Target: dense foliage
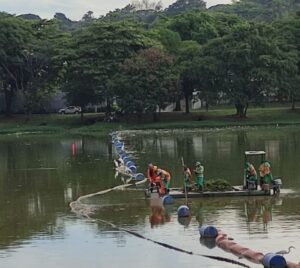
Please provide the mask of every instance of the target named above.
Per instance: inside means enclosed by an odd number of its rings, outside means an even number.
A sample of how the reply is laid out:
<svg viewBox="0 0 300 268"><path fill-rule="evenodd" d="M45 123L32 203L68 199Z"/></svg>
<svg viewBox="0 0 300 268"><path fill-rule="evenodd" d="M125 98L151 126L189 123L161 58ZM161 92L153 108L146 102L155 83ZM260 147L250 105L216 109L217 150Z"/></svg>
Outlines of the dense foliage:
<svg viewBox="0 0 300 268"><path fill-rule="evenodd" d="M136 1L122 9L118 9L98 19L94 18L92 11L88 11L78 23L66 18L64 14L56 13L52 20L42 20L38 16L30 14L18 17L0 12L0 90L5 100L5 114L10 115L17 95L23 95L24 112L29 114L41 105L41 100L57 90L64 92L65 97L69 104L82 106L83 110L89 104L104 104L108 113L117 108L123 114L154 114L175 101L179 110L180 99L185 98L186 113L190 112L190 104L192 97L197 95L208 109L209 105L222 101L234 105L238 116L245 118L249 105L263 104L269 101L290 101L293 110L300 97L299 85L300 77L300 0L241 0L229 5L219 5L206 10L206 3L201 0L177 1L163 10L160 1Z"/></svg>

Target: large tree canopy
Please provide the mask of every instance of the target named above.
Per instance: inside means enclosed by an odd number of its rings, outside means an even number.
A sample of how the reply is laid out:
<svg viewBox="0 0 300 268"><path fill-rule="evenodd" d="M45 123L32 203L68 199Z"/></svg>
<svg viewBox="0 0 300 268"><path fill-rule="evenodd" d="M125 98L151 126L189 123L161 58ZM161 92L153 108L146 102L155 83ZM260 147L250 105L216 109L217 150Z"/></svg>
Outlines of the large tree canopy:
<svg viewBox="0 0 300 268"><path fill-rule="evenodd" d="M171 15L175 15L186 11L190 11L194 9L206 9L206 2L202 0L178 0L172 4L165 10L166 14Z"/></svg>
<svg viewBox="0 0 300 268"><path fill-rule="evenodd" d="M239 26L229 35L214 40L209 43L207 49L207 53L221 60L219 68L219 73L223 72L223 90L229 99L234 103L237 110L237 115L242 117L246 116L247 108L250 103L263 103L266 97L271 93L278 89L280 79L284 76L295 76L297 71L297 57L293 54L282 51L274 39L274 30L270 27L263 25L248 24Z"/></svg>
<svg viewBox="0 0 300 268"><path fill-rule="evenodd" d="M5 14L1 13L0 16L0 67L2 84L6 102L6 113L8 116L11 112L11 107L12 103L16 90L22 89L23 85L24 77L24 57L29 48L29 44L31 39L33 38L32 29L29 22L19 18Z"/></svg>
<svg viewBox="0 0 300 268"><path fill-rule="evenodd" d="M206 10L204 2L200 0L186 1L179 0L165 10L161 10L159 1L141 0L98 19L92 17L92 11L87 12L81 21L76 22L77 31L70 27L62 32L57 27L61 22L74 24L62 14L56 14L55 19L50 21L38 19L28 20L6 14L0 13L0 89L5 97L8 115L17 89L22 92L25 109L29 114L54 88L63 89L70 104L84 106L88 104L106 104L109 112L116 99L127 113L137 110L144 112L153 112L155 107L163 108L172 100L167 97L174 77L179 78L180 92L172 93L178 105L184 96L186 101L186 112L189 112L189 104L195 89L207 105L216 102L220 96L236 105L238 116L245 116L250 103L262 103L271 99L290 100L293 108L299 97L300 62L299 57L300 32L299 18L296 14L300 0L239 0L228 6L218 7L226 13L211 12L217 8ZM132 79L131 75L144 83L146 89L152 92L149 98L154 106L142 100L133 107L126 108L128 92L124 93L116 83L125 84ZM142 90L136 81L132 96ZM150 79L155 85L155 92L151 86ZM256 20L263 20L265 24L260 24ZM251 22L242 17L254 19ZM154 59L160 64L153 64ZM160 61L158 55L165 59ZM166 66L171 69L168 73Z"/></svg>
<svg viewBox="0 0 300 268"><path fill-rule="evenodd" d="M65 64L66 68L64 89L67 98L70 103L84 107L90 103L98 103L102 101L106 101L109 109L114 95L109 85L115 74L119 73L121 64L128 58L139 50L147 47L152 41L145 37L143 29L137 25L126 23L109 23L108 22L94 22L73 34L71 45L69 50L65 58Z"/></svg>
<svg viewBox="0 0 300 268"><path fill-rule="evenodd" d="M270 21L274 19L278 19L280 18L287 17L295 13L295 11L300 10L300 0L240 0L235 2L231 5L218 5L211 8L210 7L210 11L217 11L229 13L234 13L248 19L259 21Z"/></svg>
<svg viewBox="0 0 300 268"><path fill-rule="evenodd" d="M172 101L176 100L176 95L178 95L178 76L174 68L173 58L164 51L159 48L153 48L155 47L144 50L141 50L137 55L125 61L122 67L122 72L118 75L116 77L114 84L117 94L117 103L124 112L128 114L136 114L140 115L149 113L155 115L158 110L163 109Z"/></svg>
<svg viewBox="0 0 300 268"><path fill-rule="evenodd" d="M298 61L297 65L298 67L298 75L295 77L285 76L279 81L283 89L278 92L279 96L290 101L292 105L292 109L295 109L295 105L296 101L300 99L300 86L299 88L300 80L300 13L296 13L298 15L278 21L272 23L277 30L277 34L280 38L279 39L279 44L282 50L286 51L287 53L291 53L295 55L295 57Z"/></svg>

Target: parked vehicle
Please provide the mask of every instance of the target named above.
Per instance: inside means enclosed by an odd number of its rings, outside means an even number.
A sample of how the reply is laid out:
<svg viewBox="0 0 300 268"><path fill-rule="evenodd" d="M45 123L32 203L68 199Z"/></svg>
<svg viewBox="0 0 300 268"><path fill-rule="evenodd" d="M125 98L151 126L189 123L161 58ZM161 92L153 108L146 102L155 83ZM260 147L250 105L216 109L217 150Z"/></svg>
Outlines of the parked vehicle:
<svg viewBox="0 0 300 268"><path fill-rule="evenodd" d="M81 107L77 106L68 106L68 107L60 109L58 112L58 113L63 114L76 114L81 113Z"/></svg>

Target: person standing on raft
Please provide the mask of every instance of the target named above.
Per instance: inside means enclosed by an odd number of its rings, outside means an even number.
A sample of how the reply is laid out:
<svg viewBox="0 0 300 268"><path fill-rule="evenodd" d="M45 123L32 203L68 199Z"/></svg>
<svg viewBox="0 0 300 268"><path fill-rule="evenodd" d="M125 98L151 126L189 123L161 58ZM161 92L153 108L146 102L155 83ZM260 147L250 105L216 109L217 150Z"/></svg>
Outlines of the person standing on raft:
<svg viewBox="0 0 300 268"><path fill-rule="evenodd" d="M197 188L197 190L202 192L204 189L204 166L200 164L202 163L198 161L197 163L196 161L194 172L196 177L196 181L195 184Z"/></svg>
<svg viewBox="0 0 300 268"><path fill-rule="evenodd" d="M149 181L149 184L150 192L153 192L153 189L157 187L159 187L161 186L156 184L159 183L158 176L156 172L157 170L157 166L154 166L151 162L148 166L147 173L147 177Z"/></svg>
<svg viewBox="0 0 300 268"><path fill-rule="evenodd" d="M184 192L188 192L192 190L192 175L190 169L185 165L183 166L184 182Z"/></svg>
<svg viewBox="0 0 300 268"><path fill-rule="evenodd" d="M267 187L268 189L270 184L273 178L270 168L271 168L270 163L267 161L262 161L260 167L259 166L260 181L260 185L263 190ZM268 185L269 186L264 186L264 185Z"/></svg>
<svg viewBox="0 0 300 268"><path fill-rule="evenodd" d="M157 169L157 176L160 177L161 185L160 190L160 194L163 195L168 194L170 190L170 183L171 177L170 173L162 169Z"/></svg>
<svg viewBox="0 0 300 268"><path fill-rule="evenodd" d="M254 183L255 185L255 189L257 190L258 183L257 180L257 173L254 167L251 163L247 162L245 166L246 185L246 188L252 190L250 186L251 183Z"/></svg>

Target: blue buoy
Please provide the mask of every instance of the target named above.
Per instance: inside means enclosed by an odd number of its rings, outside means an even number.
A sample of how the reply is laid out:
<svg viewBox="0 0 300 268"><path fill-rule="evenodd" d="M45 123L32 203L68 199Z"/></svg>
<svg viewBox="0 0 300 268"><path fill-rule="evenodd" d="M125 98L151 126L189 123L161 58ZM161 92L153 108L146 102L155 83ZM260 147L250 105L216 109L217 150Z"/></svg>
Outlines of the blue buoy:
<svg viewBox="0 0 300 268"><path fill-rule="evenodd" d="M116 150L119 155L121 155L119 154L123 151L121 147L116 147Z"/></svg>
<svg viewBox="0 0 300 268"><path fill-rule="evenodd" d="M165 195L162 199L162 201L164 205L171 204L173 203L173 197L169 195Z"/></svg>
<svg viewBox="0 0 300 268"><path fill-rule="evenodd" d="M122 148L124 144L122 142L118 142L113 144L116 146L114 147L119 148L117 147Z"/></svg>
<svg viewBox="0 0 300 268"><path fill-rule="evenodd" d="M283 268L287 267L287 264L285 258L283 256L274 254L275 253L268 253L263 257L262 264L267 268Z"/></svg>
<svg viewBox="0 0 300 268"><path fill-rule="evenodd" d="M143 180L145 178L144 174L140 173L138 173L133 176L134 180L139 181Z"/></svg>
<svg viewBox="0 0 300 268"><path fill-rule="evenodd" d="M208 225L204 225L200 227L199 230L201 237L206 238L216 238L218 236L218 232L216 228L214 226Z"/></svg>
<svg viewBox="0 0 300 268"><path fill-rule="evenodd" d="M120 139L118 137L114 137L112 140L112 141L114 144L119 143L120 143Z"/></svg>
<svg viewBox="0 0 300 268"><path fill-rule="evenodd" d="M136 173L137 169L137 167L133 165L129 166L128 169L132 172L130 173L134 173L132 174Z"/></svg>
<svg viewBox="0 0 300 268"><path fill-rule="evenodd" d="M119 154L122 159L126 158L124 157L129 157L129 154L124 151L121 151L123 152L119 152L121 153Z"/></svg>
<svg viewBox="0 0 300 268"><path fill-rule="evenodd" d="M127 153L123 150L121 149L117 151L118 155L121 157L125 154Z"/></svg>
<svg viewBox="0 0 300 268"><path fill-rule="evenodd" d="M189 207L185 205L181 205L177 210L177 215L180 217L188 217L190 216L190 212Z"/></svg>
<svg viewBox="0 0 300 268"><path fill-rule="evenodd" d="M130 161L132 161L131 157L129 156L124 157L122 158L125 164Z"/></svg>
<svg viewBox="0 0 300 268"><path fill-rule="evenodd" d="M128 161L126 162L125 160L125 164L127 167L132 166L136 166L134 162L132 161Z"/></svg>

